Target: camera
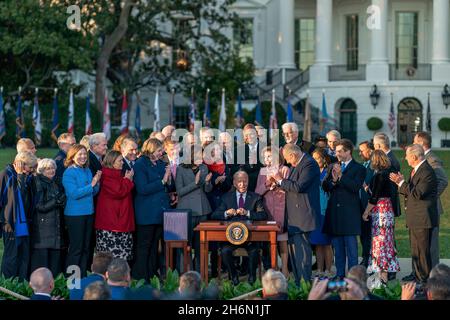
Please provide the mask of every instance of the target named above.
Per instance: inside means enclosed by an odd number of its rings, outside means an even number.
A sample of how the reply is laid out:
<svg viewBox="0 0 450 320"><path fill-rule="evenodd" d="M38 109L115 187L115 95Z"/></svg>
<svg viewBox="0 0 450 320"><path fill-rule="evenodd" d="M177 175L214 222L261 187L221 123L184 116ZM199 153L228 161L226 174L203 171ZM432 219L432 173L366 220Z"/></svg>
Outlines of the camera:
<svg viewBox="0 0 450 320"><path fill-rule="evenodd" d="M347 282L344 280L330 280L327 285L327 292L336 292L336 293L340 292L344 292L348 290L347 287Z"/></svg>

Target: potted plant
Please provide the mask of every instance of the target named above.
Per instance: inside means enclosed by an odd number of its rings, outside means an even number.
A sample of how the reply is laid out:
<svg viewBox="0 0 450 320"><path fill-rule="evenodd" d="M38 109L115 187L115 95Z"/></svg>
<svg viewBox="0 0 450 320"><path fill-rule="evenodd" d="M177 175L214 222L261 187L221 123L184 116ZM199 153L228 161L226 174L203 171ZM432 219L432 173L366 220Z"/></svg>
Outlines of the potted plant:
<svg viewBox="0 0 450 320"><path fill-rule="evenodd" d="M372 131L376 131L380 130L383 126L383 122L380 118L376 117L372 117L367 120L367 125L368 129Z"/></svg>
<svg viewBox="0 0 450 320"><path fill-rule="evenodd" d="M445 132L445 139L441 140L441 147L450 147L450 140L448 139L447 138L447 132L449 132L450 130L450 118L444 117L440 119L438 123L438 126L440 130Z"/></svg>

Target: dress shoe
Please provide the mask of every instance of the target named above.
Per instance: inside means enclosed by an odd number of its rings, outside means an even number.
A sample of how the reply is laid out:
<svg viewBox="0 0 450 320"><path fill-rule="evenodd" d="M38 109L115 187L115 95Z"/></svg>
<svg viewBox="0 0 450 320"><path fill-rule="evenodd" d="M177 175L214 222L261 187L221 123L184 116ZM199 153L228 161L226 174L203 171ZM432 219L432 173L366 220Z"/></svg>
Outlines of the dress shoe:
<svg viewBox="0 0 450 320"><path fill-rule="evenodd" d="M368 259L363 258L361 262L358 264L361 265L367 268L368 266Z"/></svg>
<svg viewBox="0 0 450 320"><path fill-rule="evenodd" d="M234 276L233 278L232 276L232 282L234 286L237 286L238 285L240 281L239 282L239 278L238 276Z"/></svg>
<svg viewBox="0 0 450 320"><path fill-rule="evenodd" d="M414 274L412 272L411 274L402 278L402 281L409 281L407 282L415 281L416 279Z"/></svg>
<svg viewBox="0 0 450 320"><path fill-rule="evenodd" d="M256 276L254 275L249 275L248 280L249 284L252 285L254 284L256 280Z"/></svg>

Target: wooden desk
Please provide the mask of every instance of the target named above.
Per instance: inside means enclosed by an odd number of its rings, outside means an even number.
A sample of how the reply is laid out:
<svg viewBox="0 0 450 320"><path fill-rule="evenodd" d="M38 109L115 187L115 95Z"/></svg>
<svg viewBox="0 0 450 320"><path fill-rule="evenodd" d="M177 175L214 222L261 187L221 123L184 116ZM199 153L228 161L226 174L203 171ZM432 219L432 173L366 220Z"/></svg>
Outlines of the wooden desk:
<svg viewBox="0 0 450 320"><path fill-rule="evenodd" d="M194 231L200 231L200 272L204 281L208 284L208 267L209 263L208 250L209 241L228 242L226 235L227 226L233 221L205 221L207 222L202 222L195 227ZM271 267L276 269L277 264L276 262L277 234L280 230L279 224L268 224L267 221L257 221L249 222L241 221L247 224L249 231L249 236L247 241L266 241L270 242L271 256Z"/></svg>

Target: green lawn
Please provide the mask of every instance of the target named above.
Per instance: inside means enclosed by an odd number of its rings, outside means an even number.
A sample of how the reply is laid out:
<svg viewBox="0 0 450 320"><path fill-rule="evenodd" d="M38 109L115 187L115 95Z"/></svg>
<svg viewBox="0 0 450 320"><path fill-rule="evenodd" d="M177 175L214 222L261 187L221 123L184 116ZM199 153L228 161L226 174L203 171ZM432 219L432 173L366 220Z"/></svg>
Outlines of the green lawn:
<svg viewBox="0 0 450 320"><path fill-rule="evenodd" d="M441 258L450 258L450 188L447 188L441 198L445 213L441 216L440 227L440 254ZM403 211L401 217L397 219L395 232L399 254L400 257L410 257L408 231L405 225L405 216ZM0 168L4 168L6 164L10 163L13 159L16 153L14 149L0 149ZM450 151L434 151L443 160L447 176L450 176ZM405 176L409 176L410 171L404 158L404 152L395 150L395 154L401 163L402 172ZM37 153L38 157L52 157L57 154L57 149L41 149ZM1 241L0 246L0 262L3 252L3 244ZM402 211L404 207L403 202L403 198L401 195Z"/></svg>

